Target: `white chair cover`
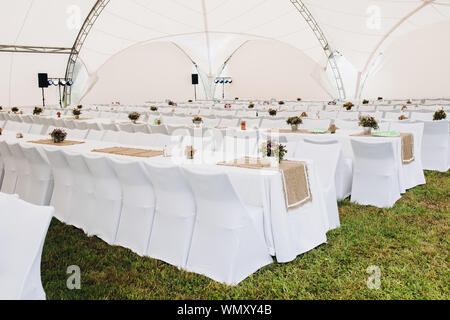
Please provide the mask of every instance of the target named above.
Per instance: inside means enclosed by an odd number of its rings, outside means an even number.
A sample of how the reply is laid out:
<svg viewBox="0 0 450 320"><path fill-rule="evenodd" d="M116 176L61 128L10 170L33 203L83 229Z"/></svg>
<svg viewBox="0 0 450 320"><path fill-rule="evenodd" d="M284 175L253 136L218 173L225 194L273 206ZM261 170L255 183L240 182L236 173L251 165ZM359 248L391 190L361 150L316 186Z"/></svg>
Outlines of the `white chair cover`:
<svg viewBox="0 0 450 320"><path fill-rule="evenodd" d="M188 179L194 193L197 206L197 215L186 270L203 274L217 281L231 285L236 285L240 282L259 269L273 262L266 245L264 238L254 225L251 214L240 199L226 174L203 174L185 170L184 173ZM261 207L259 214L264 215Z"/></svg>
<svg viewBox="0 0 450 320"><path fill-rule="evenodd" d="M17 170L17 180L16 184L15 193L18 194L21 199L25 201L29 201L29 195L32 190L30 190L31 182L31 168L29 163L22 150L21 146L17 143L13 143L8 145L15 162Z"/></svg>
<svg viewBox="0 0 450 320"><path fill-rule="evenodd" d="M192 236L196 212L196 208L193 194L189 185L179 167L164 167L156 166L145 163L146 169L150 177L154 190L156 198L156 207L154 220L147 255L153 258L161 260L183 269L186 265Z"/></svg>
<svg viewBox="0 0 450 320"><path fill-rule="evenodd" d="M4 172L3 179L1 187L1 192L9 194L14 194L16 186L18 174L17 173L17 168L15 160L11 152L7 143L3 141L0 141L0 160L3 160Z"/></svg>
<svg viewBox="0 0 450 320"><path fill-rule="evenodd" d="M42 251L45 239L54 211L54 209L49 207L39 207L29 204L12 196L8 197L3 195L0 198L0 300L45 300L46 296L41 281L40 268Z"/></svg>
<svg viewBox="0 0 450 320"><path fill-rule="evenodd" d="M426 170L431 170L445 172L450 169L450 151L449 128L448 120L443 120L441 121L424 121L424 132L422 146L422 158L423 168Z"/></svg>
<svg viewBox="0 0 450 320"><path fill-rule="evenodd" d="M354 166L351 201L355 202L362 205L370 205L382 208L385 207L392 207L401 197L398 176L398 164L396 161L394 149L391 142L365 142L352 139L351 142L355 159Z"/></svg>
<svg viewBox="0 0 450 320"><path fill-rule="evenodd" d="M112 159L111 163L119 179L122 191L122 206L120 220L115 244L128 248L142 256L147 253L149 241L152 229L155 209L155 198L152 184L142 163L137 161L121 161Z"/></svg>

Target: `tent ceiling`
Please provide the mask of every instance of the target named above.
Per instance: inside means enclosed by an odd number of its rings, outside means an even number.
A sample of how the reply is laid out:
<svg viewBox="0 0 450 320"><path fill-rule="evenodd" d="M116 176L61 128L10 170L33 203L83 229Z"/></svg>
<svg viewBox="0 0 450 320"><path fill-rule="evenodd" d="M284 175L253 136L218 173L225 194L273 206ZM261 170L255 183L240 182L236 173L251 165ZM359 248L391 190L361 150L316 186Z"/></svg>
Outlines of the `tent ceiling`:
<svg viewBox="0 0 450 320"><path fill-rule="evenodd" d="M176 43L206 72L215 73L230 54L247 40L259 38L281 41L301 50L322 66L326 66L326 59L317 40L307 24L289 0L111 0L92 29L79 56L91 73L99 69L108 59L135 44L164 39ZM364 70L371 56L385 48L403 34L450 19L450 0L303 0L325 33L333 48L341 53L360 71ZM0 34L0 44L6 45L72 47L77 35L77 20L83 22L96 0L16 0L2 2L0 13L0 29L9 31Z"/></svg>

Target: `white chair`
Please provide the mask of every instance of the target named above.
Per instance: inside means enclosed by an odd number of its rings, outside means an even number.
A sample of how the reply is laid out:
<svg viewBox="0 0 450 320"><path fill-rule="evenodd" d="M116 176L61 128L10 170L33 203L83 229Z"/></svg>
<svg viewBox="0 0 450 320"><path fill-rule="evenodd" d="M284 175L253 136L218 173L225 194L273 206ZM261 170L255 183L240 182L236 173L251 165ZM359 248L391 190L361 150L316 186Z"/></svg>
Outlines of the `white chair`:
<svg viewBox="0 0 450 320"><path fill-rule="evenodd" d="M136 124L138 125L134 125L134 132L139 133L146 133L146 134L150 133L150 130L147 124Z"/></svg>
<svg viewBox="0 0 450 320"><path fill-rule="evenodd" d="M96 122L92 123L87 123L87 128L85 128L91 130L95 130L99 131L104 129L100 126L100 124Z"/></svg>
<svg viewBox="0 0 450 320"><path fill-rule="evenodd" d="M44 150L51 167L54 181L53 191L50 204L55 208L55 217L62 222L69 223L70 217L70 208L72 199L72 195L74 187L74 176L64 155L62 150L57 150L44 148Z"/></svg>
<svg viewBox="0 0 450 320"><path fill-rule="evenodd" d="M87 122L83 121L74 121L74 126L75 128L73 129L83 130L87 130L89 129L88 126Z"/></svg>
<svg viewBox="0 0 450 320"><path fill-rule="evenodd" d="M307 119L305 118L301 120L303 120L303 124L299 126L303 129L319 129L317 128L324 129L328 129L331 123L331 120L327 119L320 120L312 119Z"/></svg>
<svg viewBox="0 0 450 320"><path fill-rule="evenodd" d="M66 130L67 134L67 138L68 140L72 139L77 140L83 140L86 138L88 131L86 130L73 129L70 129Z"/></svg>
<svg viewBox="0 0 450 320"><path fill-rule="evenodd" d="M355 202L362 205L370 205L382 208L387 207L391 207L401 198L398 173L398 164L396 161L394 149L391 142L371 142L357 141L352 138L351 143L355 159L354 164L354 173L353 177L351 201Z"/></svg>
<svg viewBox="0 0 450 320"><path fill-rule="evenodd" d="M14 194L15 192L18 174L17 171L18 169L14 158L9 148L8 144L4 141L0 141L0 160L3 160L4 173L1 188L1 193Z"/></svg>
<svg viewBox="0 0 450 320"><path fill-rule="evenodd" d="M194 226L196 211L194 196L188 183L179 167L163 167L151 165L146 161L145 166L153 186L156 198L156 206L154 220L147 255L153 258L161 260L183 269L186 265Z"/></svg>
<svg viewBox="0 0 450 320"><path fill-rule="evenodd" d="M118 178L108 158L102 157L84 156L84 159L90 171L93 183L92 182L94 201L93 207L94 213L89 222L90 224L89 229L92 235L96 235L109 244L115 244L122 206L122 192Z"/></svg>
<svg viewBox="0 0 450 320"><path fill-rule="evenodd" d="M94 186L93 177L82 155L75 153L64 151L63 155L70 168L73 178L73 186L70 193L71 197L69 209L69 217L68 224L72 225L85 231L90 236L94 235L94 227L92 227L92 222L98 213L95 209Z"/></svg>
<svg viewBox="0 0 450 320"><path fill-rule="evenodd" d="M197 207L197 215L186 268L189 271L205 275L216 281L230 285L236 285L247 277L261 268L273 262L263 236L257 229L251 217L255 213L251 213L249 208L245 206L239 197L226 174L205 174L184 170L185 174L194 193ZM263 215L263 211L260 207L256 214Z"/></svg>
<svg viewBox="0 0 450 320"><path fill-rule="evenodd" d="M103 130L115 131L119 131L119 130L118 126L114 123L104 123L103 125L102 123Z"/></svg>
<svg viewBox="0 0 450 320"><path fill-rule="evenodd" d="M46 235L54 212L53 208L35 206L13 197L8 197L0 196L0 300L45 300L46 296L42 286L40 270L41 258Z"/></svg>
<svg viewBox="0 0 450 320"><path fill-rule="evenodd" d="M411 120L431 121L433 120L433 113L431 112L411 112Z"/></svg>
<svg viewBox="0 0 450 320"><path fill-rule="evenodd" d="M91 129L88 132L87 137L86 135L86 140L91 141L102 141L105 133L104 131Z"/></svg>
<svg viewBox="0 0 450 320"><path fill-rule="evenodd" d="M286 123L286 120L282 120L276 119L278 120L270 119L263 119L261 123L260 128L269 129L286 129L291 127Z"/></svg>
<svg viewBox="0 0 450 320"><path fill-rule="evenodd" d="M27 159L22 151L22 149L19 143L13 143L8 145L10 151L14 159L17 171L17 180L15 189L15 193L18 194L21 199L25 201L29 201L28 196L32 190L30 190L31 184L31 168Z"/></svg>
<svg viewBox="0 0 450 320"><path fill-rule="evenodd" d="M235 118L228 119L222 118L219 124L219 127L230 128L238 127L240 123L239 119Z"/></svg>
<svg viewBox="0 0 450 320"><path fill-rule="evenodd" d="M326 204L329 227L329 231L340 227L339 210L338 212L336 189L336 175L338 163L342 155L342 149L340 143L337 141L332 140L328 141L319 141L308 139L304 139L304 141L298 143L295 153L295 158L299 160L312 160L318 173L320 184L322 188Z"/></svg>
<svg viewBox="0 0 450 320"><path fill-rule="evenodd" d="M441 121L424 121L424 130L422 146L422 162L424 170L431 170L445 172L450 169L450 151L449 128L448 120L443 120Z"/></svg>
<svg viewBox="0 0 450 320"><path fill-rule="evenodd" d="M338 119L349 120L358 120L359 118L359 112L346 111L342 111L338 113L337 117Z"/></svg>
<svg viewBox="0 0 450 320"><path fill-rule="evenodd" d="M30 188L28 196L28 200L31 204L48 206L50 203L51 197L53 190L53 177L50 165L43 152L39 149L33 146L21 146L22 151L30 166Z"/></svg>
<svg viewBox="0 0 450 320"><path fill-rule="evenodd" d="M334 122L334 123L339 129L350 130L358 130L359 128L358 122L356 121L344 120L340 119L336 119Z"/></svg>
<svg viewBox="0 0 450 320"><path fill-rule="evenodd" d="M39 124L35 123L33 125L32 123L30 130L29 129L29 134L36 135L42 135L44 129L44 125L43 124Z"/></svg>
<svg viewBox="0 0 450 320"><path fill-rule="evenodd" d="M405 172L405 185L406 189L410 189L416 186L425 184L426 182L423 169L422 160L422 146L424 127L424 123L412 123L392 122L390 128L391 130L402 133L412 133L414 141L414 154L415 160L408 164L404 164L403 168Z"/></svg>
<svg viewBox="0 0 450 320"><path fill-rule="evenodd" d="M119 138L118 142L123 145L137 145L136 141L135 140L135 133L125 132L127 131L122 131L120 132L119 133Z"/></svg>
<svg viewBox="0 0 450 320"><path fill-rule="evenodd" d="M169 134L166 126L164 125L149 125L150 133L155 134Z"/></svg>
<svg viewBox="0 0 450 320"><path fill-rule="evenodd" d="M147 253L149 241L152 229L155 210L155 198L152 184L142 163L138 161L121 161L112 159L111 164L115 171L120 183L122 191L122 203L121 214L115 244L128 248L142 256Z"/></svg>
<svg viewBox="0 0 450 320"><path fill-rule="evenodd" d="M104 131L104 134L102 138L102 141L109 142L114 142L118 143L119 142L119 138L120 132L118 131L117 131L108 130Z"/></svg>
<svg viewBox="0 0 450 320"><path fill-rule="evenodd" d="M146 146L156 149L162 150L164 147L172 144L177 143L181 140L180 139L179 137L161 134L150 134L147 141Z"/></svg>
<svg viewBox="0 0 450 320"><path fill-rule="evenodd" d="M135 132L134 131L134 124L132 123L122 123L118 124L119 131L131 133Z"/></svg>

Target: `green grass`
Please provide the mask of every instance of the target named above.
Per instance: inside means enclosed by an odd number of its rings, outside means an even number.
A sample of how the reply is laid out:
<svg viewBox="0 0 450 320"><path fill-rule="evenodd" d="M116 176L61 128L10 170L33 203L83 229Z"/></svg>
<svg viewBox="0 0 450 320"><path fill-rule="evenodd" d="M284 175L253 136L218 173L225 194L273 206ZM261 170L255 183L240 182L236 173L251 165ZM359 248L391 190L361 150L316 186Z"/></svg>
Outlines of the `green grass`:
<svg viewBox="0 0 450 320"><path fill-rule="evenodd" d="M96 238L89 238L81 231L54 220L48 232L42 259L42 280L48 299L446 299L450 299L449 244L450 192L450 173L426 172L427 185L414 188L404 195L392 209L381 209L356 205L347 200L341 201L339 205L342 227L328 234L328 243L298 257L295 261L285 264L274 263L260 270L235 287L229 287L215 282L203 276L185 272L160 261L140 257L126 249L110 246ZM82 289L72 291L67 289L67 266L79 265L82 273ZM381 289L369 290L365 282L370 275L365 271L371 264L381 268Z"/></svg>

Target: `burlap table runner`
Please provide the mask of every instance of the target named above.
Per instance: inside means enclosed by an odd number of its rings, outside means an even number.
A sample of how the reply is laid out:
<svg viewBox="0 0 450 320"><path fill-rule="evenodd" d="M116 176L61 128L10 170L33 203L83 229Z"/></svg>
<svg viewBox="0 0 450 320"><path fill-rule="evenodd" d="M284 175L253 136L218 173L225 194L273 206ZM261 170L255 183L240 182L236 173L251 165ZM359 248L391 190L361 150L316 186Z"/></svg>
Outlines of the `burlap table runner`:
<svg viewBox="0 0 450 320"><path fill-rule="evenodd" d="M282 161L278 169L270 167L270 164L263 163L260 159L246 157L229 162L224 162L218 163L218 165L229 166L252 169L279 170L282 174L283 186L283 191L287 208L287 210L298 208L312 201L312 196L310 190L309 182L306 163L294 161Z"/></svg>
<svg viewBox="0 0 450 320"><path fill-rule="evenodd" d="M48 139L48 140L28 141L31 143L47 145L60 146L70 146L75 145L84 144L84 142L74 141L66 140L60 143L55 143L52 139Z"/></svg>
<svg viewBox="0 0 450 320"><path fill-rule="evenodd" d="M400 133L399 139L400 137L402 140L402 160L403 164L409 164L415 161L414 148L414 137L412 133ZM354 134L351 136L370 137L378 137L380 136L369 135L362 133L358 133L360 134Z"/></svg>
<svg viewBox="0 0 450 320"><path fill-rule="evenodd" d="M114 148L96 149L92 150L92 152L104 153L111 154L119 155L136 157L147 158L155 157L163 155L165 153L162 151L148 150L144 149L130 148L116 147L112 147Z"/></svg>

